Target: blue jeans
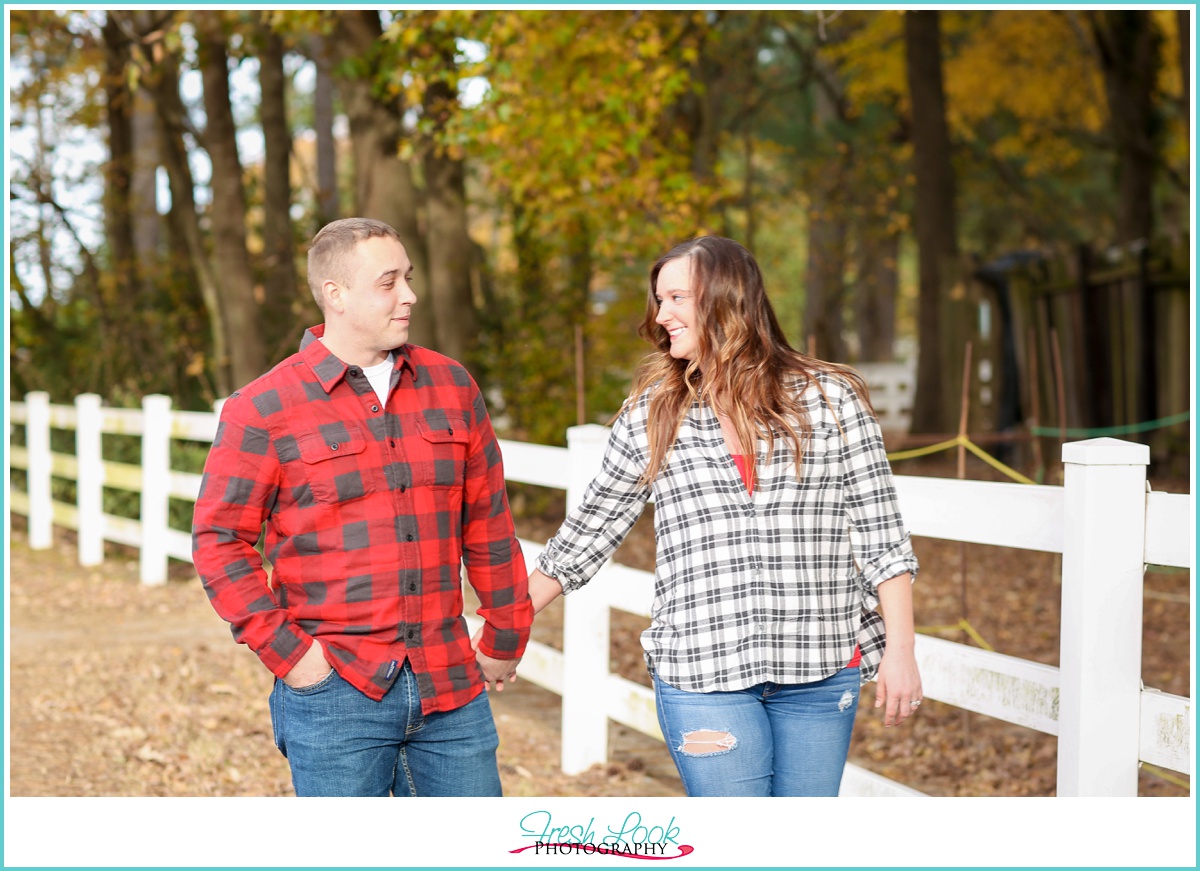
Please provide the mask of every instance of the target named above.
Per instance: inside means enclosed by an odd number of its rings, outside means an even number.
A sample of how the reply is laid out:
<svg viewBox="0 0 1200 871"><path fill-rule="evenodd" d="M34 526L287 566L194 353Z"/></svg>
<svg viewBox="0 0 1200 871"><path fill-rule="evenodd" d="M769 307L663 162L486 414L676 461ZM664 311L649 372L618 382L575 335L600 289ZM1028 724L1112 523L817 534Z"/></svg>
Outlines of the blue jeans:
<svg viewBox="0 0 1200 871"><path fill-rule="evenodd" d="M852 666L820 681L803 684L765 683L740 691L703 693L683 691L654 677L658 719L688 796L837 796L847 755L860 691L859 669Z"/></svg>
<svg viewBox="0 0 1200 871"><path fill-rule="evenodd" d="M317 684L296 690L277 678L269 700L276 746L288 760L297 796L501 796L501 788L496 759L498 740L486 692L456 710L423 715L415 676L407 660L400 674L381 702L373 701L334 672Z"/></svg>

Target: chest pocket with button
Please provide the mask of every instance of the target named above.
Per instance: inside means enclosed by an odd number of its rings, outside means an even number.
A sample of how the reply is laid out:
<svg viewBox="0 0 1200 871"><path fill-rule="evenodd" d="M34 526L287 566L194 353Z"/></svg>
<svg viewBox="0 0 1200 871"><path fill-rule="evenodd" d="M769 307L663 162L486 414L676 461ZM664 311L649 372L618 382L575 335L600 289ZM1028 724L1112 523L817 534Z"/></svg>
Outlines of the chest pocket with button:
<svg viewBox="0 0 1200 871"><path fill-rule="evenodd" d="M339 503L357 499L379 490L381 486L382 472L375 464L370 463L367 439L357 427L347 426L346 436L327 436L321 433L305 433L297 436L297 446L313 498L319 503Z"/></svg>
<svg viewBox="0 0 1200 871"><path fill-rule="evenodd" d="M460 420L448 418L443 421L430 421L423 418L416 418L417 428L427 452L425 461L418 465L424 484L429 486L448 487L460 486L464 482L469 438L466 425Z"/></svg>
<svg viewBox="0 0 1200 871"><path fill-rule="evenodd" d="M821 489L839 485L842 472L841 466L844 437L835 424L823 421L813 422L812 430L802 466L804 476L803 487Z"/></svg>

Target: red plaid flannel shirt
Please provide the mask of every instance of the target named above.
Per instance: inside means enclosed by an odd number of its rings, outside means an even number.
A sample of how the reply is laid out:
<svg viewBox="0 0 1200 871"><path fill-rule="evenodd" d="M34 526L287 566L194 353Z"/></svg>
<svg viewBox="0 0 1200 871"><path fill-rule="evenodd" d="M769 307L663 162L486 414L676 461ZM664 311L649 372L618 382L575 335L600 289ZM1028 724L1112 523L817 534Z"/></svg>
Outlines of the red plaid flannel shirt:
<svg viewBox="0 0 1200 871"><path fill-rule="evenodd" d="M510 516L500 451L478 387L461 364L413 344L397 349L387 402L383 407L360 367L346 365L317 340L325 328L310 328L299 352L226 400L205 469L193 523L194 562L213 607L277 677L285 676L318 637L335 670L369 697L381 700L407 657L417 677L424 713L456 709L476 697L484 688L463 617L462 566L483 607L478 612L486 622L479 649L491 657L510 660L523 655L534 613L527 593L527 572ZM265 554L273 568L269 582L256 546L265 521Z"/></svg>

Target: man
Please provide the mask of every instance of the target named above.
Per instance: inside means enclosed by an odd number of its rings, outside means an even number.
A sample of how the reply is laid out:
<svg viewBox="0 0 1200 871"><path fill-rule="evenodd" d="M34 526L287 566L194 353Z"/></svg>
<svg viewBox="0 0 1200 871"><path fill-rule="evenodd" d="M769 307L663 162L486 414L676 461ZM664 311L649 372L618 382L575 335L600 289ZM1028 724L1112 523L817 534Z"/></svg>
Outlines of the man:
<svg viewBox="0 0 1200 871"><path fill-rule="evenodd" d="M525 565L514 531L497 442L478 387L460 363L407 342L414 296L411 264L396 231L381 222L353 217L331 223L316 234L308 255L308 281L325 321L307 332L298 352L226 400L194 510L194 562L213 606L277 678L269 701L276 744L289 761L296 795L501 795L495 753L498 742L485 689L513 679L533 621ZM474 652L462 614L461 568L464 562L485 623ZM269 579L255 546L264 522Z"/></svg>

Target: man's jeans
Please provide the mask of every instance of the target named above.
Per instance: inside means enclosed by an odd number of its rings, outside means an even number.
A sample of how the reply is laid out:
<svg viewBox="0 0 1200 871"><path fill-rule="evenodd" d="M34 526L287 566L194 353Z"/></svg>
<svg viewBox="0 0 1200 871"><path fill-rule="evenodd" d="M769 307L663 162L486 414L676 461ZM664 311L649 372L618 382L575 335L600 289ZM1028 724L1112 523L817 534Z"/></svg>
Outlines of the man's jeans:
<svg viewBox="0 0 1200 871"><path fill-rule="evenodd" d="M459 709L422 715L415 675L407 662L382 702L374 702L334 672L316 684L296 691L277 678L269 700L276 745L289 761L297 796L501 796L496 757L498 741L486 691Z"/></svg>
<svg viewBox="0 0 1200 871"><path fill-rule="evenodd" d="M659 722L688 796L837 796L846 759L859 696L860 676L858 667L846 668L819 682L784 685L767 682L741 691L700 693L683 691L661 681L656 675L654 682Z"/></svg>

